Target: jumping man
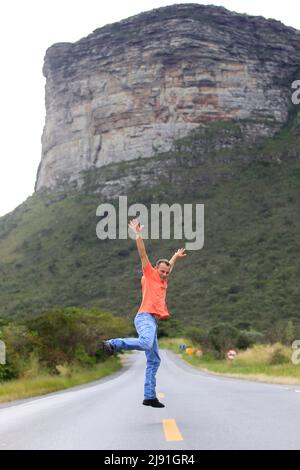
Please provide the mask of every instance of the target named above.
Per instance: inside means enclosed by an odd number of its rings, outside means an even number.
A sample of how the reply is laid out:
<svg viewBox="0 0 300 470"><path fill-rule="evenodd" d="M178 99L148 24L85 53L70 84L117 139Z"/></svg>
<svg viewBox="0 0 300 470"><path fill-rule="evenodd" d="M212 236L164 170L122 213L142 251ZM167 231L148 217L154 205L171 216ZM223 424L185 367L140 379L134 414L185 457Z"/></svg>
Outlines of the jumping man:
<svg viewBox="0 0 300 470"><path fill-rule="evenodd" d="M146 357L146 367L143 405L161 408L165 406L156 398L156 374L161 361L159 355L157 335L158 320L161 318L169 318L169 314L166 303L166 292L168 281L168 277L174 266L177 259L186 256L185 249L179 249L170 260L166 259L159 259L153 268L148 258L141 232L143 227L136 218L130 221L129 226L135 233L138 252L141 258L143 274L141 281L142 287L142 302L134 320L135 327L138 334L138 338L121 338L111 339L102 343L103 350L108 354L112 354L116 351L123 350L138 350L145 351Z"/></svg>

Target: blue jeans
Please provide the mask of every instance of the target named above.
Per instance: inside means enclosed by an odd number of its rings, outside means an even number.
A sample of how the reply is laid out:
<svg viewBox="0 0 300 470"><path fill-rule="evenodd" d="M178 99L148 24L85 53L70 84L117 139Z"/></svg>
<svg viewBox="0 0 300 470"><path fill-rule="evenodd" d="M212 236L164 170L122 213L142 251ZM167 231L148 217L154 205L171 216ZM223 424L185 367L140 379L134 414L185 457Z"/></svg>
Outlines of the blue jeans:
<svg viewBox="0 0 300 470"><path fill-rule="evenodd" d="M146 312L137 314L134 320L135 327L138 334L138 338L118 338L109 340L109 341L116 351L121 350L138 350L145 351L146 359L147 359L146 368L144 390L144 399L156 399L156 374L160 364L161 360L159 355L157 335L157 321L155 317L149 313Z"/></svg>

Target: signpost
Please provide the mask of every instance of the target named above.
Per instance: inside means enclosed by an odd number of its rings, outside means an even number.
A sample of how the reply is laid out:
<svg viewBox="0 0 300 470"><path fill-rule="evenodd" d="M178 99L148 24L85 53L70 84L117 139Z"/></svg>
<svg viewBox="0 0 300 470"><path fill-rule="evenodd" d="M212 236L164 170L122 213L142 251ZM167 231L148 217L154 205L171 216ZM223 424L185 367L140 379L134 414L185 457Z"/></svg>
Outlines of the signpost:
<svg viewBox="0 0 300 470"><path fill-rule="evenodd" d="M229 350L227 353L227 358L230 360L232 360L236 358L237 354L238 353L234 350Z"/></svg>

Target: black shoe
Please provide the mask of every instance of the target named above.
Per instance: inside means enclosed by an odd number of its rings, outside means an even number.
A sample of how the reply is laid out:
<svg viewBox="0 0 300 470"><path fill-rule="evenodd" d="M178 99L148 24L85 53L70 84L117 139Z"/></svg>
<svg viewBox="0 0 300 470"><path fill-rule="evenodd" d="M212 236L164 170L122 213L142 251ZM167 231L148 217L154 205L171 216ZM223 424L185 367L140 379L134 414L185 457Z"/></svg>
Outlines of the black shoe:
<svg viewBox="0 0 300 470"><path fill-rule="evenodd" d="M143 405L148 406L156 407L157 408L162 408L166 406L160 402L159 401L156 397L155 399L144 399L143 401Z"/></svg>
<svg viewBox="0 0 300 470"><path fill-rule="evenodd" d="M115 350L112 345L111 345L109 341L103 341L101 345L101 348L104 353L109 356L112 356L114 354Z"/></svg>

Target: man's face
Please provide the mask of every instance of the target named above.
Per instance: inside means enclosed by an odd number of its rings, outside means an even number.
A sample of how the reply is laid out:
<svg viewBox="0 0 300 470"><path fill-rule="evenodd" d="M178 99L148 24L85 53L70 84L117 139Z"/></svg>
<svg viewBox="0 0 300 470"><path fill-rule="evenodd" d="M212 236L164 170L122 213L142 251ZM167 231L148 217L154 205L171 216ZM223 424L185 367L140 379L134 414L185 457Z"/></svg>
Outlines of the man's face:
<svg viewBox="0 0 300 470"><path fill-rule="evenodd" d="M156 267L157 270L161 279L162 280L166 280L168 277L170 270L170 266L169 266L165 263L161 262L158 267Z"/></svg>

